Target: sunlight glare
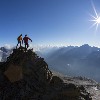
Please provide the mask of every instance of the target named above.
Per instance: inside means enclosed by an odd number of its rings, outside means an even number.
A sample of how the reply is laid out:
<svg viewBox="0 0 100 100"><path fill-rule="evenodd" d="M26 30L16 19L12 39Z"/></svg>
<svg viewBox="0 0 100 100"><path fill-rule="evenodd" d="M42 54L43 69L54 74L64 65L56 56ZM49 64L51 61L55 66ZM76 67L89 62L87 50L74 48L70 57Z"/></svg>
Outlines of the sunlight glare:
<svg viewBox="0 0 100 100"><path fill-rule="evenodd" d="M98 17L96 21L99 25L100 21L100 17L99 18Z"/></svg>
<svg viewBox="0 0 100 100"><path fill-rule="evenodd" d="M89 20L94 22L92 26L90 27L96 26L96 32L98 28L98 26L100 23L100 17L97 12L93 3L92 1L92 5L95 15L95 16L90 14L90 15L92 18L92 20Z"/></svg>

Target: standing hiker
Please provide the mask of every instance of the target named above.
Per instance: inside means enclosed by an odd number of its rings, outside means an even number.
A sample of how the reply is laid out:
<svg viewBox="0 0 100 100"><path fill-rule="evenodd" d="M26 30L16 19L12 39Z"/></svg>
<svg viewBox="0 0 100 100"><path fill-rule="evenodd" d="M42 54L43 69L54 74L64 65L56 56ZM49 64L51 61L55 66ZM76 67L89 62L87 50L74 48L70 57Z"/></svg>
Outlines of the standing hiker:
<svg viewBox="0 0 100 100"><path fill-rule="evenodd" d="M18 46L19 43L21 48L21 41L23 44L22 35L22 34L17 38L18 42L17 46ZM17 48L17 47L16 47L16 48Z"/></svg>
<svg viewBox="0 0 100 100"><path fill-rule="evenodd" d="M26 50L29 46L28 41L29 39L32 43L32 41L29 37L28 38L26 34L24 38L23 39L25 44L25 48ZM26 46L27 46L27 47L26 48Z"/></svg>

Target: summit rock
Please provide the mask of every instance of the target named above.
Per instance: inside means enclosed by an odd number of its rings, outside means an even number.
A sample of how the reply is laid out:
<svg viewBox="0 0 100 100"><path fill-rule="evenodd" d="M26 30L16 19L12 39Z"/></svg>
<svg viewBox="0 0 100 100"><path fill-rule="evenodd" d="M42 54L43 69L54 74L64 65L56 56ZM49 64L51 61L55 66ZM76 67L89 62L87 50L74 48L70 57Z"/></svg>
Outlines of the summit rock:
<svg viewBox="0 0 100 100"><path fill-rule="evenodd" d="M52 72L49 69L48 64L43 60L45 59L40 57L31 49L30 49L26 51L24 47L21 47L17 49L13 49L13 53L8 57L7 56L7 61L3 62L0 63L0 100L91 100L91 98L88 92L87 93L84 87L82 88L79 87L74 84L70 83L64 83L63 79L59 78L58 76L54 76Z"/></svg>

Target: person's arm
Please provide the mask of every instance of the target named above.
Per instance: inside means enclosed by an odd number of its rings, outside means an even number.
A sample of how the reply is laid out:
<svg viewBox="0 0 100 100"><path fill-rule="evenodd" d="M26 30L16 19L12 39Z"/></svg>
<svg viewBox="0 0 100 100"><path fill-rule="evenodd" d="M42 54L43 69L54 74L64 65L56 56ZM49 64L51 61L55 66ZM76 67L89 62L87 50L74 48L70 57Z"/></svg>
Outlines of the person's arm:
<svg viewBox="0 0 100 100"><path fill-rule="evenodd" d="M28 36L28 38L32 43L32 41Z"/></svg>

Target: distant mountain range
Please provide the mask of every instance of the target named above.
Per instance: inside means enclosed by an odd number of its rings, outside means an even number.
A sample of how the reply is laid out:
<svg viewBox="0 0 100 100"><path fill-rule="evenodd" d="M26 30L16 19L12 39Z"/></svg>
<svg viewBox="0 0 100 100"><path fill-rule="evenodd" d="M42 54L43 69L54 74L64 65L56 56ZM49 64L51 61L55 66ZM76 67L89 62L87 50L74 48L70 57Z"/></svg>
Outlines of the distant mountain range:
<svg viewBox="0 0 100 100"><path fill-rule="evenodd" d="M1 62L6 61L6 59L10 54L11 53L12 53L13 48L9 49L5 47L0 47L0 60Z"/></svg>
<svg viewBox="0 0 100 100"><path fill-rule="evenodd" d="M67 75L78 76L84 76L95 79L95 80L100 81L100 75L99 77L100 69L100 48L94 47L89 46L88 44L85 44L79 47L75 47L73 46L63 47L58 49L51 54L45 58L47 63L48 63L51 69L55 70Z"/></svg>
<svg viewBox="0 0 100 100"><path fill-rule="evenodd" d="M83 76L88 77L94 79L98 81L100 81L100 75L99 77L100 69L100 48L96 47L92 47L87 44L85 44L79 47L77 46L59 47L60 48L56 47L42 49L38 51L36 51L36 52L39 56L44 57L45 60L48 64L50 69L54 70L66 75L77 76ZM9 55L12 51L12 49L7 49L3 47L0 48L0 53L1 61L6 61L7 56L9 56Z"/></svg>

